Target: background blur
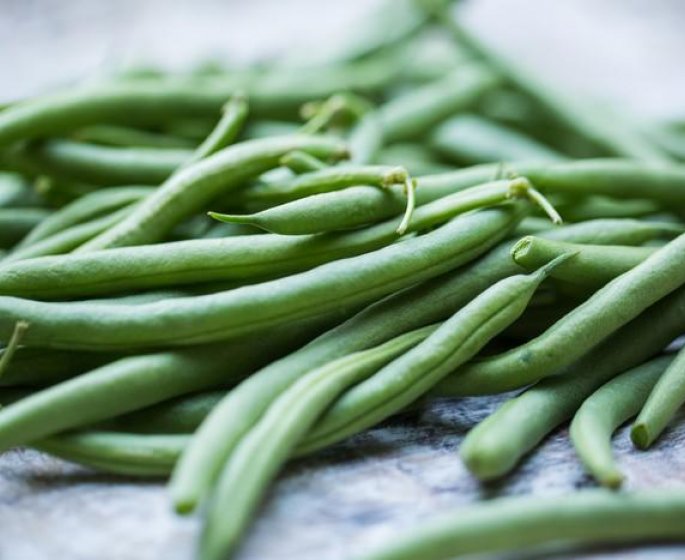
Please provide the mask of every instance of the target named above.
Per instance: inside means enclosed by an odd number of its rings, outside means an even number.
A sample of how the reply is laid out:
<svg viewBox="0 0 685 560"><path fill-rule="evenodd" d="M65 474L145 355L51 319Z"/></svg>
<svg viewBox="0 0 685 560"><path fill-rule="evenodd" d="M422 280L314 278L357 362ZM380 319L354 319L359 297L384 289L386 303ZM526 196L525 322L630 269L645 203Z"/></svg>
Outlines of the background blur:
<svg viewBox="0 0 685 560"><path fill-rule="evenodd" d="M74 81L90 78L111 68L144 63L160 64L168 68L184 69L200 61L215 58L234 64L281 55L285 49L314 51L353 31L363 15L380 3L375 0L347 0L327 3L317 0L71 0L0 0L0 101L14 99ZM489 43L564 87L621 105L637 115L652 117L685 116L685 75L683 59L685 52L685 2L678 0L466 0L463 7L464 20Z"/></svg>

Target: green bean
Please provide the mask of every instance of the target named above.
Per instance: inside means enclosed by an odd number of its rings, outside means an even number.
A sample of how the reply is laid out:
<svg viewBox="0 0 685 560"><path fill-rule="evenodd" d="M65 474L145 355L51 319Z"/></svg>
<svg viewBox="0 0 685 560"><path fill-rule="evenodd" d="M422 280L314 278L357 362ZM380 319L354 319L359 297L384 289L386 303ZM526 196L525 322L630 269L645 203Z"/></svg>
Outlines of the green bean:
<svg viewBox="0 0 685 560"><path fill-rule="evenodd" d="M382 125L384 143L390 143L417 138L445 119L474 105L480 96L498 85L498 78L483 66L470 64L461 66L441 80L414 89L388 102L379 109L379 115Z"/></svg>
<svg viewBox="0 0 685 560"><path fill-rule="evenodd" d="M466 114L449 119L436 128L430 135L430 145L445 158L460 164L474 164L503 161L514 162L518 161L531 162L557 162L567 159L564 155L543 144L519 132L476 115Z"/></svg>
<svg viewBox="0 0 685 560"><path fill-rule="evenodd" d="M45 201L42 198L32 186L28 184L24 178L17 174L11 173L0 172L0 208L33 207L41 207L45 205Z"/></svg>
<svg viewBox="0 0 685 560"><path fill-rule="evenodd" d="M315 236L292 238L262 235L215 240L190 241L76 254L54 258L33 259L9 264L0 271L0 293L43 299L99 294L124 290L222 280L264 279L301 271L333 260L352 256L379 249L397 240L396 223L393 219L369 229L335 236ZM409 231L420 231L445 221L462 210L464 200L445 200L422 206L415 214ZM511 192L517 196L525 196L526 188L521 178L510 182L502 182L503 192L508 190L507 184L511 183Z"/></svg>
<svg viewBox="0 0 685 560"><path fill-rule="evenodd" d="M276 475L281 467L290 456L294 447L313 425L325 410L346 388L367 378L378 369L405 351L419 344L435 330L435 326L428 326L399 336L379 346L343 357L317 368L299 379L273 402L262 418L239 443L223 469L210 502L200 544L200 556L206 559L226 558L227 553L235 547L257 506L266 486ZM232 513L226 516L228 507Z"/></svg>
<svg viewBox="0 0 685 560"><path fill-rule="evenodd" d="M10 365L21 343L23 337L29 325L24 321L18 321L15 325L11 336L5 347L4 347L0 356L0 377L1 379L7 369Z"/></svg>
<svg viewBox="0 0 685 560"><path fill-rule="evenodd" d="M0 411L0 449L5 450L13 446L31 442L64 431L123 414L182 394L236 381L273 359L308 340L320 330L321 326L330 323L331 317L340 316L339 311L317 320L295 325L292 329L268 330L260 335L243 337L226 344L195 348L179 351L162 352L126 357L36 393ZM271 344L264 349L262 336L267 336Z"/></svg>
<svg viewBox="0 0 685 560"><path fill-rule="evenodd" d="M62 180L101 185L143 184L156 185L168 178L173 172L189 158L191 152L182 149L124 148L85 144L68 140L48 140L19 146L0 155L0 165L31 175L45 175Z"/></svg>
<svg viewBox="0 0 685 560"><path fill-rule="evenodd" d="M596 196L588 196L579 200L559 201L557 205L565 220L574 222L602 218L637 218L657 213L662 209L661 205L652 200L631 199L625 200Z"/></svg>
<svg viewBox="0 0 685 560"><path fill-rule="evenodd" d="M249 205L267 206L291 201L315 194L330 192L358 185L364 185L387 188L395 184L403 184L408 178L408 173L403 167L395 166L358 166L341 166L331 167L290 178L284 181L260 184L245 189L236 196L238 202Z"/></svg>
<svg viewBox="0 0 685 560"><path fill-rule="evenodd" d="M136 306L122 305L115 308L92 304L39 302L10 297L0 297L0 336L9 336L9 330L16 320L29 320L31 327L24 340L27 346L84 349L104 349L145 347L164 345L186 345L225 339L255 330L267 324L279 325L293 320L311 318L334 309L352 309L419 281L435 276L471 260L486 251L509 232L521 218L526 208L518 204L462 216L425 235L363 255L327 264L312 270L281 279L203 296L181 298Z"/></svg>
<svg viewBox="0 0 685 560"><path fill-rule="evenodd" d="M672 360L673 356L663 356L625 372L603 385L585 400L574 416L570 428L570 437L576 451L588 472L602 485L611 488L617 488L621 486L624 476L616 464L611 447L611 438L613 433L619 426L638 413L648 397L650 392Z"/></svg>
<svg viewBox="0 0 685 560"><path fill-rule="evenodd" d="M685 269L682 265L682 256L685 249L685 234L682 234L629 271L613 280L542 335L519 347L499 355L476 361L463 367L454 378L461 394L479 394L505 391L525 386L555 373L581 356L621 326L637 316L648 307L685 283Z"/></svg>
<svg viewBox="0 0 685 560"><path fill-rule="evenodd" d="M179 449L187 442L188 436L182 435L143 435L102 431L86 431L52 436L32 443L32 447L64 459L91 467L97 470L117 474L151 477L167 475L179 454Z"/></svg>
<svg viewBox="0 0 685 560"><path fill-rule="evenodd" d="M365 429L383 420L415 401L454 369L474 356L493 338L499 334L522 314L539 285L548 275L550 270L568 258L571 254L563 256L530 275L516 275L502 280L486 290L447 320L436 332L400 358L386 366L369 379L350 390L335 403L308 436L303 450L307 452L331 444Z"/></svg>
<svg viewBox="0 0 685 560"><path fill-rule="evenodd" d="M167 122L171 119L182 117L210 117L217 114L225 100L236 91L246 91L256 116L291 114L304 102L323 98L340 91L374 92L384 87L400 70L387 64L385 60L375 59L358 63L330 68L285 69L261 75L255 72L235 73L230 79L149 79L80 87L18 103L0 113L0 145L4 146L21 140L61 134L94 124L129 124L140 126Z"/></svg>
<svg viewBox="0 0 685 560"><path fill-rule="evenodd" d="M360 555L365 560L443 560L479 554L521 550L548 543L586 544L597 543L619 543L662 540L685 540L685 525L681 522L685 511L685 492L670 490L653 490L630 494L617 494L599 490L585 490L563 497L542 497L533 496L500 498L468 507L426 522L376 551Z"/></svg>
<svg viewBox="0 0 685 560"><path fill-rule="evenodd" d="M384 146L374 159L375 163L387 165L403 165L409 172L412 176L439 174L445 173L453 171L453 167L445 164L436 159L436 155L428 148L421 144L409 143L397 143L390 146ZM494 178L494 171L490 178Z"/></svg>
<svg viewBox="0 0 685 560"><path fill-rule="evenodd" d="M37 226L18 244L16 248L22 248L80 223L86 222L140 200L152 192L152 187L137 186L113 188L89 193L75 200L49 216Z"/></svg>
<svg viewBox="0 0 685 560"><path fill-rule="evenodd" d="M52 255L59 255L70 252L121 221L131 212L131 205L94 219L90 221L78 224L23 247L18 247L11 251L2 261L2 265L23 260Z"/></svg>
<svg viewBox="0 0 685 560"><path fill-rule="evenodd" d="M184 396L157 404L113 419L108 423L106 427L122 431L141 433L191 433L195 431L211 411L227 393L226 389L201 392Z"/></svg>
<svg viewBox="0 0 685 560"><path fill-rule="evenodd" d="M524 455L536 447L546 435L572 416L589 396L603 384L624 371L640 364L658 353L682 332L685 322L685 290L682 289L658 302L577 361L563 369L558 375L545 379L506 403L472 430L463 442L460 452L462 459L471 472L483 481L500 477L511 471ZM447 379L435 388L434 394L451 395L459 388L459 379L458 375Z"/></svg>
<svg viewBox="0 0 685 560"><path fill-rule="evenodd" d="M348 142L350 153L350 161L354 164L369 164L375 162L377 156L383 144L383 125L381 117L375 109L370 109L362 116L351 130L348 137Z"/></svg>
<svg viewBox="0 0 685 560"><path fill-rule="evenodd" d="M244 181L277 165L280 158L286 153L299 149L317 156L326 156L340 152L344 148L337 140L304 136L291 136L249 141L228 147L194 164L182 169L136 207L129 217L83 246L80 250L91 250L145 244L159 240L184 218L202 210L203 206L223 191L237 188Z"/></svg>
<svg viewBox="0 0 685 560"><path fill-rule="evenodd" d="M222 117L212 131L198 147L194 150L192 156L182 165L185 167L204 159L225 147L233 143L241 132L248 115L248 104L246 98L242 95L238 94L233 96L222 108Z"/></svg>
<svg viewBox="0 0 685 560"><path fill-rule="evenodd" d="M296 174L302 174L315 171L319 171L326 168L327 164L320 160L302 151L295 151L287 154L282 157L280 163L282 166L286 167Z"/></svg>
<svg viewBox="0 0 685 560"><path fill-rule="evenodd" d="M285 235L306 235L366 225L376 216L373 206L371 216L364 215L362 206L353 214L341 214L340 209L320 202L314 194L313 196L270 208L254 214L238 215L221 214L210 212L210 216L220 221L257 226L269 232ZM419 214L414 214L414 223L421 224L427 216L435 212L434 208L440 208L451 216L477 209L502 203L516 196L523 196L528 184L523 179L513 181L497 181L470 188L442 198L422 207ZM397 198L403 196L397 191L393 191ZM395 196L385 196L393 202Z"/></svg>
<svg viewBox="0 0 685 560"><path fill-rule="evenodd" d="M104 125L94 125L78 130L73 134L73 138L81 142L110 146L123 147L156 148L161 149L175 148L190 149L194 147L193 142L181 137L130 127L102 124Z"/></svg>
<svg viewBox="0 0 685 560"><path fill-rule="evenodd" d="M481 42L450 16L443 3L431 1L423 2L424 6L446 29L453 37L458 46L473 54L476 59L485 64L503 80L528 97L540 108L557 122L576 135L590 141L608 154L641 160L666 162L671 160L663 151L654 146L637 131L627 126L620 126L620 119L607 117L603 112L591 110L577 100L551 87L528 72L523 68L514 64L512 60L505 60Z"/></svg>
<svg viewBox="0 0 685 560"><path fill-rule="evenodd" d="M303 348L256 373L232 390L220 404L216 406L199 429L177 467L172 479L171 492L177 508L183 511L191 510L206 494L216 478L221 467L239 440L258 420L273 400L298 378L314 368L347 354L379 344L407 331L444 319L482 292L484 287L519 272L520 268L509 258L511 242L505 242L478 261L386 298L370 306L341 325L319 337ZM559 228L548 235L575 241L640 243L664 232L657 226L631 220L601 220L596 222Z"/></svg>
<svg viewBox="0 0 685 560"><path fill-rule="evenodd" d="M666 370L663 375L658 381L646 400L631 430L631 438L634 444L644 450L653 444L676 414L685 401L685 351L681 349L673 362Z"/></svg>
<svg viewBox="0 0 685 560"><path fill-rule="evenodd" d="M47 210L38 208L0 208L0 248L7 249L11 248L19 242L35 227L51 213Z"/></svg>
<svg viewBox="0 0 685 560"><path fill-rule="evenodd" d="M578 244L528 236L519 241L512 252L512 257L515 262L527 270L534 270L562 254L569 252L577 252L576 257L553 271L552 276L578 285L596 288L603 285L631 269L656 252L657 247L640 247L609 245L600 245Z"/></svg>

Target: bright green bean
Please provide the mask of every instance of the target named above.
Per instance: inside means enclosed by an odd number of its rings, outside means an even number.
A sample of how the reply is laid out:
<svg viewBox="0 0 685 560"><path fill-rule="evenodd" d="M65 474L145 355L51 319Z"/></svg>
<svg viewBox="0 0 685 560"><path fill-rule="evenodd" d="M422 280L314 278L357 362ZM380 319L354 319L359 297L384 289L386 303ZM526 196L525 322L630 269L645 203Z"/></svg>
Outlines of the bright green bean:
<svg viewBox="0 0 685 560"><path fill-rule="evenodd" d="M330 444L370 427L383 420L410 404L429 390L445 376L478 353L493 338L499 334L523 313L536 290L552 268L570 256L565 255L531 275L516 275L502 280L486 290L451 317L431 336L401 357L386 366L369 379L350 390L335 403L308 436L303 450L307 452Z"/></svg>
<svg viewBox="0 0 685 560"><path fill-rule="evenodd" d="M284 154L299 149L315 155L324 157L338 153L345 148L337 140L305 136L289 136L243 142L226 148L178 172L143 201L126 219L83 246L79 250L91 250L145 244L158 241L183 219L202 210L204 206L222 192L237 188L243 182L275 166Z"/></svg>
<svg viewBox="0 0 685 560"><path fill-rule="evenodd" d="M527 270L534 270L562 254L570 252L577 252L576 257L553 271L552 276L576 284L595 288L600 287L644 261L656 251L657 247L637 247L627 246L578 244L528 236L519 241L512 252L512 256L515 262Z"/></svg>
<svg viewBox="0 0 685 560"><path fill-rule="evenodd" d="M685 234L682 234L629 271L610 282L542 335L519 347L499 355L476 361L463 367L454 377L455 387L461 394L479 394L505 391L525 386L555 373L581 356L617 329L637 316L648 307L685 283L685 267L681 266L685 251Z"/></svg>
<svg viewBox="0 0 685 560"><path fill-rule="evenodd" d="M644 450L653 444L676 414L685 401L685 350L680 350L673 362L666 370L649 395L631 430L631 438L634 444Z"/></svg>
<svg viewBox="0 0 685 560"><path fill-rule="evenodd" d="M26 346L56 347L80 349L104 349L145 347L164 345L185 345L224 339L253 331L266 325L281 325L296 319L312 318L335 309L352 309L412 284L438 275L477 257L509 233L522 217L527 207L521 202L514 205L462 216L427 234L363 255L331 263L287 278L198 297L189 297L140 305L100 306L92 304L39 302L0 296L0 337L8 337L16 320L28 320L31 326L24 339Z"/></svg>
<svg viewBox="0 0 685 560"><path fill-rule="evenodd" d="M585 400L574 416L570 428L570 437L576 451L588 472L601 484L610 488L621 487L624 477L616 462L612 452L611 443L612 434L619 426L638 413L648 397L650 392L668 366L673 361L673 356L663 356L623 373L602 386Z"/></svg>
<svg viewBox="0 0 685 560"><path fill-rule="evenodd" d="M502 498L464 508L427 522L403 535L399 535L390 543L374 552L361 554L359 558L365 560L444 560L476 554L516 551L548 543L584 544L601 543L619 543L662 540L685 541L685 525L681 522L685 512L685 492L672 490L646 491L630 494L617 494L599 490L585 490L563 497L539 497L533 496Z"/></svg>
<svg viewBox="0 0 685 560"><path fill-rule="evenodd" d="M315 369L299 379L273 402L262 418L239 443L223 469L211 498L200 544L200 556L207 560L224 558L237 544L266 489L266 485L273 479L291 454L294 447L314 424L327 407L348 387L365 379L394 358L418 344L436 330L434 326L428 326L399 336L379 346L346 356Z"/></svg>
<svg viewBox="0 0 685 560"><path fill-rule="evenodd" d="M622 372L638 365L658 353L680 333L685 325L685 290L681 289L657 303L573 364L563 369L560 374L543 380L515 398L510 400L472 430L463 442L460 452L462 459L471 472L483 481L500 477L512 470L525 454L531 451L553 430L573 415L587 398L600 386ZM459 382L458 375L438 385L433 393L443 395L452 395Z"/></svg>

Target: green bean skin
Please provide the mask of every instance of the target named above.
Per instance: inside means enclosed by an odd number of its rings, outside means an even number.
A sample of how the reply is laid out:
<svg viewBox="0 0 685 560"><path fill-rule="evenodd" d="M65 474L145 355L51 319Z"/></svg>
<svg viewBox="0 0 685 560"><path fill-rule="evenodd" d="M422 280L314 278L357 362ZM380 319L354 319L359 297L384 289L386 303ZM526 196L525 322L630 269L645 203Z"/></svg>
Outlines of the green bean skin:
<svg viewBox="0 0 685 560"><path fill-rule="evenodd" d="M525 386L555 373L578 358L621 326L637 316L648 307L685 283L685 267L681 266L685 247L685 234L682 234L629 271L613 280L542 335L519 347L499 355L476 361L463 367L457 376L461 394L479 394L505 391Z"/></svg>
<svg viewBox="0 0 685 560"><path fill-rule="evenodd" d="M362 116L349 133L348 140L350 155L350 162L354 164L369 164L375 162L383 144L383 124L380 116L377 111L371 109Z"/></svg>
<svg viewBox="0 0 685 560"><path fill-rule="evenodd" d="M471 506L426 522L377 551L361 555L359 560L445 560L479 554L522 550L547 543L572 543L576 544L617 543L662 540L685 541L685 525L681 522L685 512L685 492L672 490L655 490L629 494L617 494L601 490L585 490L563 497L518 497L502 498Z"/></svg>
<svg viewBox="0 0 685 560"><path fill-rule="evenodd" d="M682 332L685 325L685 290L681 289L657 303L577 361L563 369L559 374L541 381L506 403L469 433L461 446L460 455L468 469L481 480L490 480L501 477L511 471L526 453L532 450L553 430L573 415L587 398L604 383L626 370L639 365L657 354ZM434 392L441 395L452 395L459 390L459 376L455 375L437 386Z"/></svg>
<svg viewBox="0 0 685 560"><path fill-rule="evenodd" d="M564 155L543 144L519 132L476 115L464 114L449 119L436 128L431 134L430 145L444 157L454 162L465 165L504 161L513 162L558 162L567 159Z"/></svg>
<svg viewBox="0 0 685 560"><path fill-rule="evenodd" d="M667 205L685 206L685 165L664 165L624 160L604 159L589 159L565 163L559 163L547 166L512 165L513 169L524 174L536 187L543 191L576 195L603 195L621 198L634 198L654 200Z"/></svg>
<svg viewBox="0 0 685 560"><path fill-rule="evenodd" d="M49 216L49 211L38 208L4 208L0 210L0 249L10 249L19 242L35 227L43 220Z"/></svg>
<svg viewBox="0 0 685 560"><path fill-rule="evenodd" d="M365 208L357 206L357 212L353 214L341 214L340 207L321 202L318 198L324 195L316 195L270 208L254 214L241 215L211 214L215 218L224 222L252 225L273 233L284 235L303 235L321 233L365 225L374 217L372 211L371 216L359 211ZM409 230L427 218L423 217L438 213L434 209L443 208L443 212L456 215L476 209L502 203L515 196L513 182L508 180L487 183L458 192L427 204L413 214ZM392 193L384 192L380 194L392 209L392 203L399 198L407 198L399 190Z"/></svg>
<svg viewBox="0 0 685 560"><path fill-rule="evenodd" d="M184 435L172 435L166 434L144 435L102 431L86 431L52 436L32 443L32 447L69 461L76 462L103 472L131 476L154 477L167 475L189 437Z"/></svg>
<svg viewBox="0 0 685 560"><path fill-rule="evenodd" d="M257 421L274 399L298 378L312 369L349 353L371 347L409 330L445 319L483 291L483 287L520 272L520 268L509 258L511 242L505 242L475 262L388 297L370 306L338 327L324 334L303 348L256 373L229 393L223 401L215 407L202 425L179 463L172 479L171 490L175 506L184 511L192 509L206 495L217 476L221 467L239 440ZM648 225L631 220L600 220L595 222L559 228L548 235L574 241L640 243L664 233L658 225Z"/></svg>
<svg viewBox="0 0 685 560"><path fill-rule="evenodd" d="M131 212L131 205L117 210L111 213L94 219L88 222L78 224L28 245L13 250L2 261L3 266L10 263L43 256L58 255L70 252L121 221Z"/></svg>
<svg viewBox="0 0 685 560"><path fill-rule="evenodd" d="M32 259L21 263L8 263L0 272L0 294L43 299L102 294L126 290L221 280L262 280L302 271L334 260L353 256L382 248L397 240L397 221L391 220L368 229L334 236L312 236L293 238L280 236L254 235L218 240L188 241L74 254L57 258ZM429 228L462 212L480 198L464 194L464 198L457 195L424 206L416 211L408 228L409 232ZM494 203L506 199L509 191L509 181L484 185L485 199L495 197ZM36 245L24 251L44 249ZM85 225L79 229L90 228Z"/></svg>
<svg viewBox="0 0 685 560"><path fill-rule="evenodd" d="M313 155L325 157L345 149L338 140L305 136L288 136L248 141L228 147L178 172L147 198L123 221L83 246L79 250L92 250L144 244L158 241L183 219L202 210L204 206L222 192L237 188L242 182L275 166L284 154L294 150L302 150Z"/></svg>
<svg viewBox="0 0 685 560"><path fill-rule="evenodd" d="M415 89L390 101L379 109L379 114L382 125L384 143L392 143L418 137L446 118L472 106L483 94L497 86L499 81L495 74L480 65L463 65L441 80Z"/></svg>
<svg viewBox="0 0 685 560"><path fill-rule="evenodd" d="M105 306L92 304L39 302L10 297L0 297L0 337L9 337L17 320L27 320L31 325L23 339L26 346L84 349L109 349L185 345L224 339L253 331L267 324L275 326L299 319L312 318L335 309L352 309L412 284L438 275L477 257L509 233L523 216L527 208L518 204L462 216L425 235L363 255L331 263L287 278L203 296L182 298L140 305Z"/></svg>
<svg viewBox="0 0 685 560"><path fill-rule="evenodd" d="M245 189L236 195L238 202L250 206L254 205L262 207L293 201L303 197L342 189L359 185L387 188L395 184L403 184L408 178L408 173L404 168L397 166L359 165L330 167L297 176L281 181L256 185Z"/></svg>
<svg viewBox="0 0 685 560"><path fill-rule="evenodd" d="M297 175L316 171L319 171L328 167L326 163L302 151L293 151L282 157L280 163Z"/></svg>
<svg viewBox="0 0 685 560"><path fill-rule="evenodd" d="M638 448L645 449L653 444L676 414L685 401L685 351L681 349L676 357L666 370L649 395L631 430L631 439Z"/></svg>
<svg viewBox="0 0 685 560"><path fill-rule="evenodd" d="M104 125L94 125L78 130L73 134L73 138L80 142L109 146L129 148L133 147L167 149L193 149L193 142L181 137L130 127L102 124Z"/></svg>
<svg viewBox="0 0 685 560"><path fill-rule="evenodd" d="M512 250L512 257L515 262L527 270L534 270L562 254L570 252L576 252L576 257L553 271L552 276L559 279L583 286L598 288L620 275L630 270L650 256L656 251L657 247L640 247L609 245L600 245L578 244L552 240L538 237L528 236L520 240Z"/></svg>
<svg viewBox="0 0 685 560"><path fill-rule="evenodd" d="M89 221L100 216L131 204L140 200L152 192L152 188L143 186L130 186L113 188L89 193L75 200L52 214L35 227L16 247L18 249L34 243L77 224Z"/></svg>
<svg viewBox="0 0 685 560"><path fill-rule="evenodd" d="M576 451L588 472L602 485L613 489L620 488L624 477L616 462L612 452L611 439L614 432L619 426L638 413L648 397L650 392L668 366L673 361L673 356L663 356L621 374L601 387L585 400L574 416L570 428L570 437Z"/></svg>
<svg viewBox="0 0 685 560"><path fill-rule="evenodd" d="M0 156L0 165L31 175L46 175L61 180L78 182L97 185L114 185L137 184L157 185L165 180L190 157L191 152L181 149L127 148L109 147L63 140L48 140L19 147Z"/></svg>
<svg viewBox="0 0 685 560"><path fill-rule="evenodd" d="M210 500L200 544L200 557L207 560L223 559L236 546L268 485L289 457L295 445L311 427L324 410L348 387L368 377L385 364L422 341L435 330L435 326L428 326L399 336L377 347L343 357L314 370L302 377L273 402L263 417L241 441L232 454L222 471Z"/></svg>
<svg viewBox="0 0 685 560"><path fill-rule="evenodd" d="M662 209L662 205L653 200L633 199L620 199L598 196L588 196L578 200L570 200L566 202L557 203L556 207L564 217L565 221L577 222L591 219L604 218L638 218L659 213Z"/></svg>
<svg viewBox="0 0 685 560"><path fill-rule="evenodd" d="M243 337L226 344L126 357L36 393L0 411L0 450L6 450L13 446L31 442L57 433L107 419L157 403L182 394L236 381L287 351L297 347L317 333L333 319L341 318L339 311L317 320L294 325L292 329L270 329L262 334ZM269 348L264 348L262 335L269 338Z"/></svg>
<svg viewBox="0 0 685 560"><path fill-rule="evenodd" d="M523 313L539 285L548 275L550 269L566 257L561 257L559 261L530 275L517 275L504 279L486 290L451 317L431 336L401 357L386 366L369 379L350 390L335 403L308 436L302 451L307 452L335 442L376 424L410 404L429 390L445 376L475 355L493 338L500 333Z"/></svg>

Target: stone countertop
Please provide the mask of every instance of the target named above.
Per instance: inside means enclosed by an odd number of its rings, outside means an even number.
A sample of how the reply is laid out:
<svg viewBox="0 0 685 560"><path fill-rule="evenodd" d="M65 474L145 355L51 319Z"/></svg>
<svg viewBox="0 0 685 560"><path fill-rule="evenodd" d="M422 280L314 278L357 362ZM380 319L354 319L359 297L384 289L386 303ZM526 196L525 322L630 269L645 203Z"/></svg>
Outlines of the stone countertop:
<svg viewBox="0 0 685 560"><path fill-rule="evenodd" d="M466 431L498 404L499 398L436 401L419 414L401 417L317 456L291 464L272 489L237 558L241 560L344 560L413 526L416 521L493 496L513 494L561 495L592 484L574 455L565 429L556 431L510 478L499 484L482 488L467 474L456 450ZM313 44L333 33L343 33L371 2L363 0L335 3L295 0L289 2L198 0L94 1L0 0L0 100L16 98L92 75L114 64L148 61L178 68L214 55L240 61L273 53L295 41ZM562 3L539 0L479 0L468 3L465 16L470 24L499 48L565 88L593 95L645 117L685 116L685 75L683 68L685 8L680 0L571 0ZM162 483L105 476L30 450L16 450L0 456L0 560L192 560L198 520L177 518L172 512ZM647 454L632 449L624 428L615 443L630 489L685 486L685 423L680 423ZM685 546L652 547L554 556L558 558L655 560L685 558Z"/></svg>

